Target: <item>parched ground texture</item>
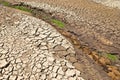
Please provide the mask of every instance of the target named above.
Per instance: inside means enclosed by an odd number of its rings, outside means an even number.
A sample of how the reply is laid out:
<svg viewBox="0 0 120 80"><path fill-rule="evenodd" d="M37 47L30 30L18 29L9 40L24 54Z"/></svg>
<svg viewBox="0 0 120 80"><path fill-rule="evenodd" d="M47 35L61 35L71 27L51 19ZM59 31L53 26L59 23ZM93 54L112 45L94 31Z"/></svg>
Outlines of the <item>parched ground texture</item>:
<svg viewBox="0 0 120 80"><path fill-rule="evenodd" d="M97 65L86 56L85 56L83 52L77 52L81 54L76 53L74 49L72 44L53 28L52 26L45 22L40 19L39 19L32 17L30 13L28 13L6 7L0 6L0 56L0 80L84 80L83 77L87 80L97 80L95 79L105 80L110 79L107 75L102 69L102 68ZM79 61L77 58L79 55Z"/></svg>
<svg viewBox="0 0 120 80"><path fill-rule="evenodd" d="M25 4L33 6L31 7L36 7L40 9L46 10L48 12L53 12L53 15L60 16L58 17L64 18L65 21L71 24L72 27L68 27L67 29L76 34L77 34L80 40L81 41L85 44L86 44L90 47L95 49L99 51L104 51L112 53L116 53L119 54L120 50L120 30L120 26L119 28L120 22L120 11L119 9L107 7L103 5L95 3L90 0L33 0L13 0L11 1L18 2L22 2ZM8 1L10 0L6 0Z"/></svg>
<svg viewBox="0 0 120 80"><path fill-rule="evenodd" d="M80 67L78 63L76 63L78 65L74 66L72 62L65 59L68 58L72 58L69 60L73 60L74 64L76 60L74 56L76 55L73 47L72 44L47 23L39 19L34 18L30 16L19 13L11 9L10 9L0 6L0 19L0 53L0 79L3 80L9 79L12 80L16 79L21 80L35 80L33 79L42 80L83 80L82 75L80 73L79 69L76 69L76 66L84 70L84 69ZM42 9L48 12L52 12L53 14L51 15L55 15L60 17L61 18L65 17L64 18L65 21L71 24L75 28L71 27L66 27L72 32L73 32L78 35L79 39L92 48L103 51L105 50L106 51L115 53L119 53L120 49L120 42L119 44L120 37L119 33L120 29L119 25L120 18L119 14L120 12L118 9L114 9L98 4L95 3L90 0L75 0L77 1L69 0L35 0L5 0L7 1L22 2L25 4ZM91 62L88 67L88 65L84 66L84 68L87 68L85 73L83 74L89 75L89 79L87 78L89 80L96 80L97 78L101 80L111 80L105 76L105 78L101 78L100 72L96 72L99 70L95 70ZM61 57L56 54L59 54L65 58L59 58ZM82 60L82 58L84 57L80 56ZM87 74L87 70L89 71L88 73ZM91 70L88 70L89 67L90 69ZM90 72L92 69L93 71ZM69 57L67 56L70 55Z"/></svg>
<svg viewBox="0 0 120 80"><path fill-rule="evenodd" d="M60 34L51 26L43 21L27 15L21 14L21 13L5 7L0 6L0 80L84 80L81 76L79 71L69 62L67 60L58 58L57 55L55 58L54 54L60 53L65 54L75 54L74 49L69 41L67 40Z"/></svg>
<svg viewBox="0 0 120 80"><path fill-rule="evenodd" d="M111 7L118 8L120 9L120 0L92 0L98 3L100 3L107 6Z"/></svg>

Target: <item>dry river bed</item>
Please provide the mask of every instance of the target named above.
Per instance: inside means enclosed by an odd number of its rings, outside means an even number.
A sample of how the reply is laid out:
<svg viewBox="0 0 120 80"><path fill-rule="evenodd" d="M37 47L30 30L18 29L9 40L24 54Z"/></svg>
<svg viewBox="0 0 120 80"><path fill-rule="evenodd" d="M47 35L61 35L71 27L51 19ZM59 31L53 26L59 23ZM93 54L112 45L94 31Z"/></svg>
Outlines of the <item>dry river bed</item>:
<svg viewBox="0 0 120 80"><path fill-rule="evenodd" d="M39 19L32 17L31 14L17 10L12 9L7 7L0 6L0 56L0 80L85 80L97 80L95 79L104 80L110 80L110 79L100 66L96 65L95 62L81 52L75 52L75 49L71 43L57 31L49 24ZM77 58L78 54L81 58Z"/></svg>
<svg viewBox="0 0 120 80"><path fill-rule="evenodd" d="M83 44L87 45L92 48L97 50L97 51L110 53L119 54L120 54L120 18L120 10L116 8L107 7L101 4L96 4L98 3L93 2L90 0L70 0L33 0L7 0L5 1L16 2L22 2L27 5L29 5L33 7L37 7L37 8L45 10L47 12L52 14L52 16L55 16L62 19L65 22L70 24L71 26L66 27L67 29L75 34L77 34L80 41L84 43Z"/></svg>
<svg viewBox="0 0 120 80"><path fill-rule="evenodd" d="M89 57L86 56L83 54L83 52L79 51L78 52L75 52L75 55L71 54L72 58L70 56L65 56L68 55L69 53L66 53L63 51L64 50L62 46L62 50L63 52L60 51L60 53L57 54L57 55L55 54L55 56L61 57L62 59L64 58L70 62L72 62L72 65L74 65L76 69L81 71L81 76L85 77L86 78L86 80L96 80L97 78L98 80L111 80L107 77L107 75L106 76L104 72L102 72L102 68L99 67L99 66L96 65L95 62L90 59L89 59ZM75 16L76 16L76 14L74 14L75 13L69 10L67 10L67 11L64 9L59 7L59 6L55 8L54 7L47 4L43 4L43 3L42 4L40 3L40 5L39 4L36 6L37 3L34 2L30 2L26 0L26 1L24 1L24 4L31 5L32 7L37 7L38 9L43 9L43 6L45 11L47 11L48 13L51 13L53 16L55 16L56 18L61 18L62 20L65 21L66 23L70 23L70 27L69 26L66 27L67 30L70 32L74 33L76 35L79 36L79 40L83 42L82 44L87 44L87 46L91 47L91 48L93 48L93 49L97 49L97 50L104 51L104 50L109 52L110 49L106 50L106 48L112 47L107 45L107 47L105 48L105 47L103 48L103 47L100 47L100 46L96 47L96 43L98 43L99 42L99 39L98 42L95 43L95 45L89 45L89 42L86 43L86 41L82 41L82 40L84 40L84 37L82 37L82 34L80 33L80 34L78 34L76 33L77 29L72 28L74 26L75 28L77 22L75 22L75 24L71 24L72 23L72 21L76 21L74 20L75 17L77 19ZM116 48L114 49L114 48L112 48L113 50L112 51L113 51L113 53L115 53L118 54L119 51L118 51L120 49L116 50ZM107 42L108 44L110 43L111 44L111 42L109 42L109 40L106 40L104 38L102 38L104 43L106 43ZM79 54L77 56L80 56L78 57L79 60L76 61L76 59L75 59L76 57L75 57L77 53ZM85 23L82 23L82 26L84 24L85 27L86 23L91 24L83 20L83 22L85 22ZM89 38L89 35L92 35L90 33L87 34L88 36L85 36L86 38ZM61 46L58 46L58 49L61 49ZM103 42L101 46L105 46L106 44L103 45ZM70 17L72 17L73 18L73 20L70 19ZM74 80L74 79L72 79L74 77L72 76L72 78L70 80ZM62 53L65 53L65 54L62 55ZM103 75L100 74L100 73L103 73ZM82 63L83 62L83 64L82 65L80 63ZM77 25L78 28L79 24ZM91 40L91 38L90 39L92 42L93 40ZM53 11L56 11L53 13ZM101 38L101 36L98 37ZM96 48L93 48L93 46ZM96 66L96 67L93 67L93 66ZM50 8L50 10L48 10ZM64 15L63 13L65 13ZM63 17L65 17L64 19ZM80 39L82 37L82 39ZM85 40L87 40L87 39L85 39ZM57 49L55 48L55 50ZM102 50L100 50L101 48ZM87 58L86 60L85 58ZM88 66L87 68L86 66ZM98 67L97 69L96 67ZM99 70L98 68L100 68ZM90 71L92 72L90 73ZM84 72L83 74L82 72ZM95 75L97 73L97 75ZM90 76L92 77L90 78ZM48 79L48 77L46 79ZM77 78L75 80L77 80ZM39 1L39 0L36 1ZM66 11L66 12L63 11ZM96 33L93 33L96 34ZM100 47L100 48L97 47ZM67 50L68 48L66 49ZM21 2L21 0L20 1ZM71 16L71 15L73 15ZM118 29L119 30L119 28ZM85 29L85 30L87 30ZM114 52L114 51L116 51ZM85 64L85 63L87 63ZM78 66L76 67L76 66ZM87 73L87 72L89 72ZM69 79L67 78L67 79ZM15 0L14 0L15 1ZM43 0L44 1L44 0ZM62 1L62 0L61 0ZM34 4L35 4L35 5ZM64 4L63 4L64 5ZM73 6L74 7L74 6ZM51 7L52 7L52 8ZM71 8L72 9L72 8ZM59 13L60 13L60 14ZM62 13L62 14L61 13ZM72 16L73 16L73 17ZM74 18L73 17L74 17ZM70 19L70 20L69 19ZM80 27L81 28L81 27ZM79 32L79 31L78 31ZM91 36L92 37L92 36ZM119 38L118 38L119 39ZM84 42L85 42L85 43ZM92 44L92 43L91 43ZM97 45L98 45L98 44ZM59 50L58 50L59 51ZM64 56L64 57L63 57ZM84 57L83 57L84 56ZM72 61L73 60L73 61ZM77 63L76 63L77 62ZM84 64L84 65L83 64ZM89 69L90 68L90 69ZM104 75L104 76L103 75ZM50 79L51 80L51 79ZM117 80L117 79L116 80Z"/></svg>
<svg viewBox="0 0 120 80"><path fill-rule="evenodd" d="M72 44L53 28L52 26L45 22L41 20L30 16L30 14L28 15L26 15L13 9L5 8L7 7L0 6L0 80L84 80L81 76L80 71L75 68L75 66L67 60L63 59L65 58L60 58L54 55L60 53L64 55L75 55L75 52L73 47ZM76 65L76 60L75 63Z"/></svg>

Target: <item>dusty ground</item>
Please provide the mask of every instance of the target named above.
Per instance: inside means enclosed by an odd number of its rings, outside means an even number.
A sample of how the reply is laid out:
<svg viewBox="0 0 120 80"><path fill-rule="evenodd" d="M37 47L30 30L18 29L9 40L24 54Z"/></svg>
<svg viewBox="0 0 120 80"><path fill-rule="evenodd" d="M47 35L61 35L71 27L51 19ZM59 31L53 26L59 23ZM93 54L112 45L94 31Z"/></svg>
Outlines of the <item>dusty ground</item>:
<svg viewBox="0 0 120 80"><path fill-rule="evenodd" d="M3 80L85 80L83 79L90 80L97 80L95 79L103 80L110 79L102 69L102 68L95 64L95 62L93 61L81 52L75 52L75 51L71 43L64 37L52 27L52 26L45 22L40 19L35 18L30 16L30 14L17 10L1 6L0 7L0 11L1 9L0 16L0 65L0 79ZM78 54L81 58L77 58Z"/></svg>
<svg viewBox="0 0 120 80"><path fill-rule="evenodd" d="M106 7L100 4L96 4L93 2L85 0L84 1L80 0L73 1L73 0L54 0L56 1L52 0L34 0L34 3L33 0L30 1L26 0L18 0L15 2L21 1L19 2L23 2L26 4L30 5L34 7L37 7L41 9L44 9L49 12L54 12L54 14L52 14L62 19L64 18L64 22L65 21L69 23L70 23L71 27L66 27L66 29L72 32L78 36L80 41L84 42L82 43L89 46L90 47L99 51L107 51L113 53L119 53L120 51L120 46L119 39L120 41L119 29L120 31L119 24L119 20L120 18L119 13L120 13L118 9L112 9L108 7ZM93 72L97 72L93 70L94 71L90 74L89 72L93 69L94 64L92 67L92 69L87 69L91 67L86 67L85 72L90 71L88 72L89 74L83 73L86 74L86 78L87 77L92 75L92 79L91 77L90 80L97 79L95 78L99 76L99 78L100 80L102 79L100 75L99 74L99 72L97 76L95 76L95 73L93 74ZM80 57L79 58L83 59L83 56L78 56ZM88 63L89 63L88 59L87 61L84 61ZM90 65L85 65L87 66L92 65L92 64L88 64ZM86 57L84 56L84 58L88 58ZM58 14L61 13L63 14ZM106 80L103 76L104 79ZM11 2L12 0L10 0ZM12 1L16 1L14 0ZM82 53L80 54L82 55ZM82 61L81 59L80 61ZM81 69L83 69L82 67Z"/></svg>
<svg viewBox="0 0 120 80"><path fill-rule="evenodd" d="M100 3L107 6L111 7L118 8L120 9L120 0L92 0L98 3Z"/></svg>
<svg viewBox="0 0 120 80"><path fill-rule="evenodd" d="M65 58L60 58L54 55L59 53L63 55L71 55L69 54L75 55L75 52L73 47L72 44L53 28L52 26L45 22L41 20L22 13L20 12L22 11L17 11L13 9L1 6L0 7L0 80L84 80L81 76L81 72L78 70L76 68L72 63L67 60L63 59Z"/></svg>
<svg viewBox="0 0 120 80"><path fill-rule="evenodd" d="M86 44L91 47L91 48L96 49L99 51L107 51L110 53L115 53L119 54L120 50L120 35L119 33L120 29L119 24L120 26L120 10L118 9L114 9L104 6L100 4L96 4L96 3L89 0L74 0L76 1L70 0L35 0L34 1L32 0L14 0L12 1L21 2L25 2L25 4L28 4L35 7L40 7L38 8L44 9L47 11L54 12L54 15L56 15L62 18L64 18L64 20L72 25L74 27L68 27L67 29L70 31L72 31L78 35L80 40L85 44ZM61 13L63 14L58 14ZM10 0L6 0L8 1ZM55 8L56 7L58 8Z"/></svg>

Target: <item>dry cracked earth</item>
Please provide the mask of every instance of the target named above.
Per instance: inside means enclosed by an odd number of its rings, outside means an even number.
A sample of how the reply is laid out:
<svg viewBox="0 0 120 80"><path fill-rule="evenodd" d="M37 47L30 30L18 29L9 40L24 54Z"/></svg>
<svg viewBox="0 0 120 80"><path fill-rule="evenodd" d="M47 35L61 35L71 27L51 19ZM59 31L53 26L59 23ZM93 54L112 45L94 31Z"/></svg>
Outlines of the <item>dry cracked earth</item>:
<svg viewBox="0 0 120 80"><path fill-rule="evenodd" d="M21 11L0 5L0 80L111 80L101 68L92 61L89 59L85 59L89 57L82 56L84 55L82 54L77 56L80 56L81 60L82 61L78 61L76 57L76 51L75 51L74 47L68 39L67 39L62 35L52 26L46 22L40 19L34 17L29 13ZM70 27L66 27L67 30L76 34L81 42L91 48L96 49L99 51L105 51L113 53L119 54L120 50L120 34L119 36L120 30L120 17L119 15L120 11L119 9L107 7L100 4L95 3L90 0L75 0L77 1L69 0L33 0L5 0L15 4L21 2L25 3L24 4L39 8L39 9L43 9L47 12L51 12L53 16L57 16L59 18L63 19L65 22L70 24ZM85 62L90 64L85 64L81 68L81 65ZM94 68L95 65L97 67L101 69L98 69Z"/></svg>
<svg viewBox="0 0 120 80"><path fill-rule="evenodd" d="M11 9L9 9L5 7L0 6L0 80L85 80L81 77L80 73L71 63L64 59L61 59L56 57L55 58L53 54L61 53L66 55L67 54L75 54L74 48L73 48L71 43L67 40L51 26L43 21L39 19L37 19L33 17L18 13L15 11Z"/></svg>
<svg viewBox="0 0 120 80"><path fill-rule="evenodd" d="M63 19L65 22L70 24L71 26L66 27L67 29L77 35L78 35L80 41L84 43L83 44L87 45L90 47L99 51L106 51L104 52L119 54L120 50L120 35L119 33L120 29L119 24L120 26L120 10L116 8L107 7L103 5L99 4L95 4L97 3L90 1L92 0L74 0L76 1L70 0L34 0L11 0L14 1L19 2L23 2L24 4L29 5L33 7L37 7L37 8L45 10L47 12L53 13L52 15ZM6 0L8 1L10 0Z"/></svg>

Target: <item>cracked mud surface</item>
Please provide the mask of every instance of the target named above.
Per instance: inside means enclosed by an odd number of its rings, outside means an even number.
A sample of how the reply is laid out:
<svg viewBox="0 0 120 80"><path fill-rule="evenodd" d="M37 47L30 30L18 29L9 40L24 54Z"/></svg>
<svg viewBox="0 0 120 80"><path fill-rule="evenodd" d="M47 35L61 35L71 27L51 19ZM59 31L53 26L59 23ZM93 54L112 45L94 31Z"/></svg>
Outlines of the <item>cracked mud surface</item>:
<svg viewBox="0 0 120 80"><path fill-rule="evenodd" d="M72 27L67 27L67 29L73 32L78 35L79 39L83 42L83 44L87 45L90 47L99 51L104 51L110 53L114 53L119 54L120 50L120 35L119 33L120 29L119 25L120 25L119 19L120 19L119 13L120 15L120 10L118 9L114 9L104 6L100 4L97 4L89 0L74 0L76 1L70 0L50 0L33 0L35 1L29 0L13 0L11 1L22 2L24 3L40 9L42 9L48 12L53 12L53 15L63 19L67 22L71 24ZM10 0L6 0L8 1Z"/></svg>
<svg viewBox="0 0 120 80"><path fill-rule="evenodd" d="M6 7L0 6L0 11L1 9L0 16L0 65L0 80L84 80L83 77L87 80L96 80L96 78L105 80L108 79L110 80L106 73L102 71L102 67L97 67L101 69L95 69L97 68L93 67L98 65L94 65L95 62L91 60L81 52L75 52L75 51L72 44L59 33L51 26L47 23L39 19L29 16L30 14L27 13L23 14L23 12L12 9ZM104 75L99 74L101 71ZM79 56L78 58L75 56ZM29 15L24 15L27 14Z"/></svg>
<svg viewBox="0 0 120 80"><path fill-rule="evenodd" d="M84 80L81 76L79 71L69 62L67 60L55 57L54 54L60 53L65 54L75 54L74 48L73 48L71 43L67 40L60 34L51 26L43 21L27 15L22 14L8 8L7 8L0 6L0 80ZM61 52L60 48L64 49L63 50L63 52Z"/></svg>
<svg viewBox="0 0 120 80"><path fill-rule="evenodd" d="M9 79L17 79L19 80L18 75L21 74L22 74L22 79L26 80L26 79L30 80L28 79L34 80L36 76L37 78L35 79L40 80L38 79L53 80L57 80L61 79L66 80L82 80L82 77L83 75L87 77L89 76L89 78L86 78L86 80L96 80L96 78L100 79L101 80L110 80L110 79L106 77L106 75L98 69L96 70L100 72L98 72L97 73L93 66L95 66L94 63L90 63L91 61L92 60L88 61L89 59L81 52L76 52L75 54L75 51L70 42L63 37L56 31L54 32L55 29L49 28L45 28L47 27L45 26L50 27L50 25L41 20L39 20L39 21L32 17L26 15L20 14L12 14L13 12L8 16L13 15L15 16L13 17L7 17L1 16L2 20L1 21L2 27L5 27L5 29L3 28L1 28L2 35L0 36L4 36L1 40L0 47L1 45L1 53L4 54L4 47L9 47L8 44L11 45L15 49L9 50L11 47L7 50L9 52L5 52L5 56L2 57L0 63L0 68L1 74L0 76L2 76L0 79L6 79L5 77L8 69L6 71L5 69L10 65L15 63L15 66L13 66L11 73L12 74L9 74L7 78ZM33 2L31 2L29 3L28 1L24 3L32 6L40 8L40 9L44 7L45 9L47 10L52 7L50 5L49 8L47 4L44 5L42 2L42 4L38 3L38 5L36 6L37 3ZM58 16L59 11L66 11L66 14L72 15L75 14L71 11L67 10L67 11L58 7L59 8L54 8L50 9L50 12L58 10L58 13L55 12L55 16L57 14ZM14 55L15 62L11 63L12 60L6 58L10 57L8 56L13 50L12 56ZM23 67L25 71L20 71L24 73L21 73L16 70L18 69L20 69L16 67L18 66L22 68ZM106 44L110 44L112 43L106 40L107 39L102 38L104 43ZM4 11L2 12L0 13L2 14L7 13L7 8L5 12L4 9L6 8L0 10ZM105 78L100 78L102 77L98 74L101 72L104 76ZM77 62L75 61L77 61L75 55L80 56L78 57L79 61ZM16 68L15 70L17 74L13 74L14 70L14 68ZM6 27L6 24L8 27L9 23L11 26L10 28ZM11 20L11 21L8 20L15 18L15 21ZM81 63L87 63L83 65L78 64ZM42 31L41 28L39 32L39 27L40 27L43 29ZM49 75L49 73L53 73L53 75ZM16 56L17 54L21 56L17 57ZM41 74L37 74L35 73L40 73L38 72L41 72ZM71 17L69 16L65 17L67 18ZM16 27L12 27L15 26L12 24L15 24ZM12 34L8 34L6 33L11 33L12 31ZM24 66L21 66L23 62ZM75 30L73 28L69 28L71 29ZM15 30L17 32L14 32L14 28ZM10 37L5 37L7 36L12 36ZM4 43L4 39L5 41L7 43ZM69 73L73 73L74 74L69 74ZM14 51L15 52L17 53L14 54ZM91 72L90 74L90 70L92 70ZM101 38L100 36L97 37ZM11 78L10 75L13 77ZM84 23L85 25L87 24L85 23ZM79 34L78 34L78 35L82 36ZM33 55L34 53L35 55L35 56ZM62 77L66 76L65 77L65 78ZM4 15L7 16L9 15ZM77 28L75 31L76 32ZM59 35L56 34L58 33ZM38 55L41 54L43 55ZM33 58L31 57L34 56ZM87 58L86 60L84 59ZM35 71L34 69L35 66ZM81 70L81 75L80 73ZM5 31L5 35L4 33ZM24 62L25 60L25 64ZM26 67L25 65L26 63ZM54 68L54 72L53 70ZM96 77L95 75L96 73ZM32 75L32 79L31 77ZM39 79L38 77L39 75Z"/></svg>

